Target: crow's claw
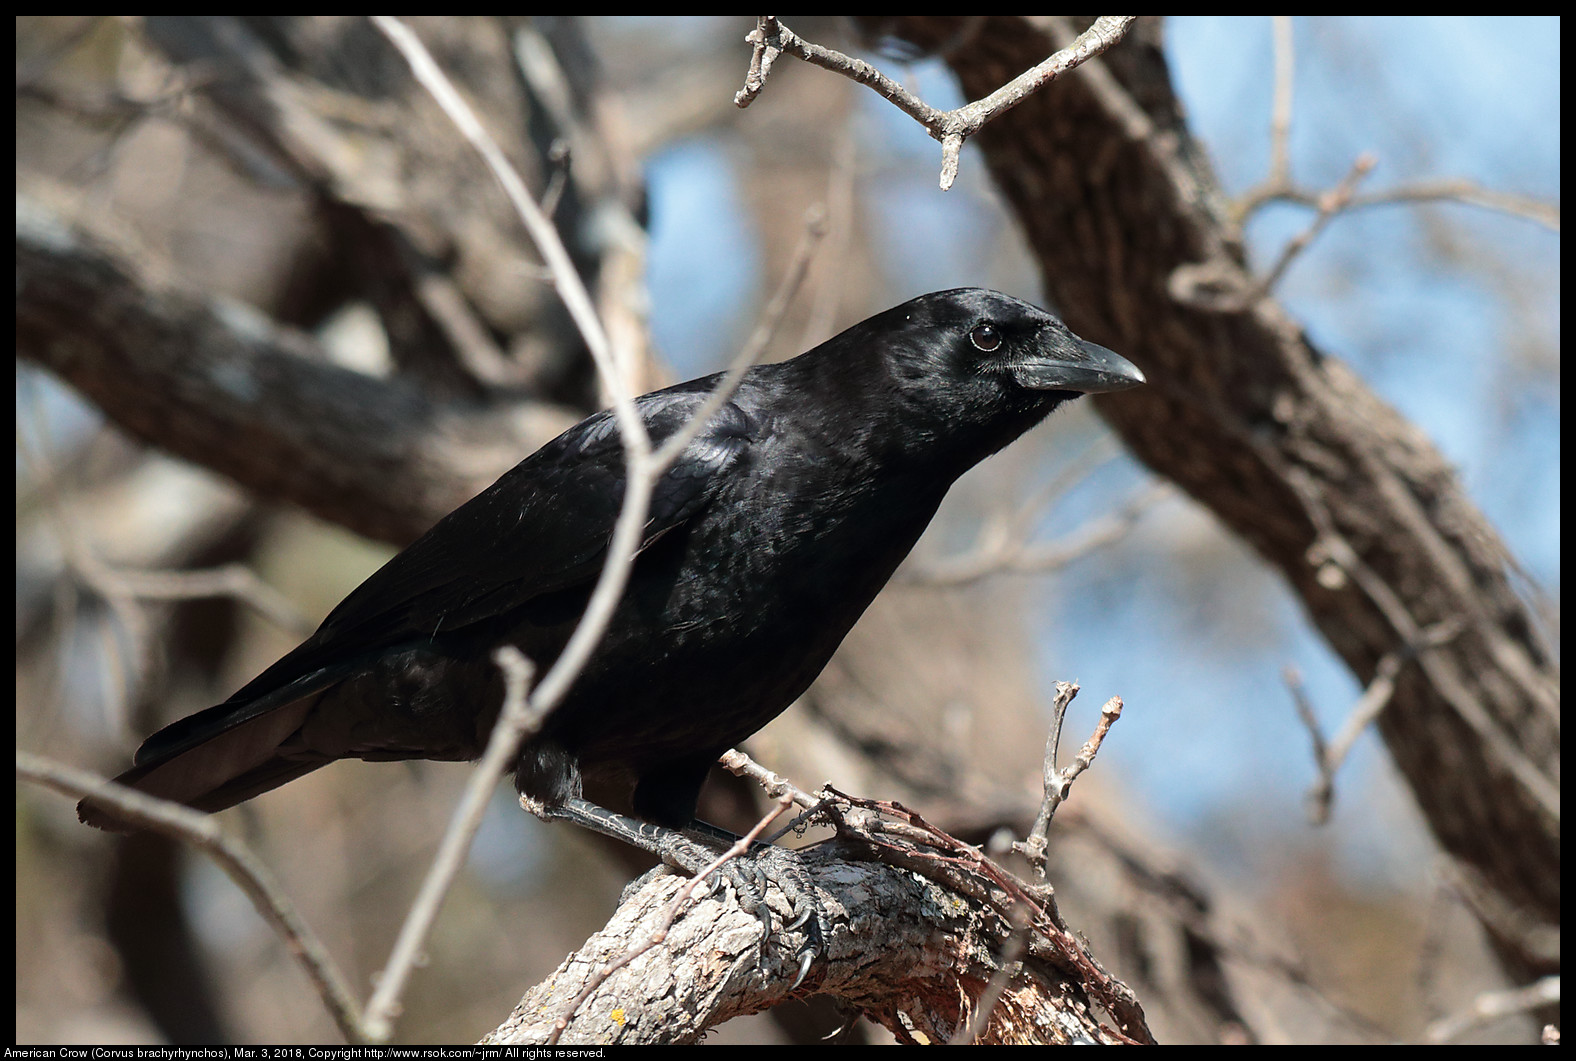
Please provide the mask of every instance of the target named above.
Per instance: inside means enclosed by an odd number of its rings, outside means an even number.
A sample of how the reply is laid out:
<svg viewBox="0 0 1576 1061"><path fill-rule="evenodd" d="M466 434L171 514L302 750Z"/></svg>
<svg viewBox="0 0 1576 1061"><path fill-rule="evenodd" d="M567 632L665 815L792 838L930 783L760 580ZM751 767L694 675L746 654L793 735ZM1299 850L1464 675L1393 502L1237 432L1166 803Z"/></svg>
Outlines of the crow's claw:
<svg viewBox="0 0 1576 1061"><path fill-rule="evenodd" d="M830 933L830 918L804 865L804 856L794 850L772 846L758 846L738 861L750 864L759 879L768 879L775 882L790 905L791 919L785 921L783 932L792 932L807 928L805 944L799 955L800 961L798 973L790 990L795 989L803 982L815 957L824 954Z"/></svg>
<svg viewBox="0 0 1576 1061"><path fill-rule="evenodd" d="M785 918L783 932L807 929L792 990L803 982L815 957L824 953L830 934L830 918L804 865L804 855L794 850L757 842L747 853L725 861L713 872L734 894L741 908L761 920L763 947L774 935L772 913L765 899L769 884L775 883L788 902L791 918ZM655 876L676 867L696 877L717 861L719 853L738 841L738 837L697 821L684 833L613 812L577 797L553 804L521 799L529 811L547 820L568 820L655 853L663 862L626 887L621 898L626 900Z"/></svg>
<svg viewBox="0 0 1576 1061"><path fill-rule="evenodd" d="M763 927L763 946L775 933L771 909L765 900L769 884L775 883L789 904L791 914L784 922L784 933L807 929L805 944L799 955L798 972L791 989L796 989L806 977L815 957L823 954L830 934L830 918L804 865L803 856L795 850L757 843L749 852L724 863L715 872L733 892L742 910L757 915ZM695 843L667 845L664 856L667 860L693 873L700 873L716 856Z"/></svg>

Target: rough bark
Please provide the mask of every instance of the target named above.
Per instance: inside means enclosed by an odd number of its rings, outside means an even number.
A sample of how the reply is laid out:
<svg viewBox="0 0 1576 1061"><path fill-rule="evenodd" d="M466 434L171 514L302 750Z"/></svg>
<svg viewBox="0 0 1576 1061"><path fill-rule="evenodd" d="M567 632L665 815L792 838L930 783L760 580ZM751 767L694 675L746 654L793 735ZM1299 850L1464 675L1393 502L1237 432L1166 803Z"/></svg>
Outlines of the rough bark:
<svg viewBox="0 0 1576 1061"><path fill-rule="evenodd" d="M481 1041L485 1045L534 1044L556 1041L566 1044L689 1044L728 1019L768 1009L795 994L829 996L883 1024L904 1042L942 1044L955 1040L979 1016L971 1042L997 1044L1115 1043L1127 1038L1101 1022L1110 1018L1090 1004L1089 987L1076 973L1025 950L999 906L888 864L811 856L804 863L832 926L803 986L793 987L806 932L776 927L767 939L760 919L714 893L692 898L675 920L668 909L687 882L672 876L655 876L627 898L609 923L524 997L507 1020ZM782 926L793 915L787 902L773 884L765 896ZM1148 1038L1139 1014L1129 1031Z"/></svg>

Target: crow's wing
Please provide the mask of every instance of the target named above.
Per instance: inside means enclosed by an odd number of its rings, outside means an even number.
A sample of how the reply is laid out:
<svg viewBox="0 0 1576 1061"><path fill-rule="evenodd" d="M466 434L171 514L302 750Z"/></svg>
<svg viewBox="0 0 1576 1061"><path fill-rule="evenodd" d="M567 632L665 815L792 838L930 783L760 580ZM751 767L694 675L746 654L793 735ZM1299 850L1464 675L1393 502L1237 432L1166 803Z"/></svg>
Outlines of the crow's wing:
<svg viewBox="0 0 1576 1061"><path fill-rule="evenodd" d="M164 760L349 675L380 652L420 642L514 610L543 595L594 581L606 555L627 482L623 448L613 414L604 412L588 418L543 447L449 515L353 590L327 617L315 633L223 703L165 727L143 743L134 760L139 767ZM723 404L656 484L642 539L641 549L703 510L719 480L753 442L758 426L737 404ZM637 398L637 405L655 445L678 431L705 401L717 379L712 376Z"/></svg>

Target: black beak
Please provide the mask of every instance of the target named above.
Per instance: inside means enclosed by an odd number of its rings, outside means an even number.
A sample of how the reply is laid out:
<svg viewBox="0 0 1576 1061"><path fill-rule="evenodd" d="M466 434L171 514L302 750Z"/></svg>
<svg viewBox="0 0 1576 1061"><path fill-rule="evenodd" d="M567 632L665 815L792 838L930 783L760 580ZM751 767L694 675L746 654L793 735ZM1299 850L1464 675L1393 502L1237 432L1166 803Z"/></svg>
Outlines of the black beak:
<svg viewBox="0 0 1576 1061"><path fill-rule="evenodd" d="M1046 337L1042 352L1011 365L1011 372L1018 383L1027 388L1039 390L1064 390L1083 393L1103 393L1123 390L1147 382L1144 374L1128 360L1102 346L1080 339L1063 328Z"/></svg>

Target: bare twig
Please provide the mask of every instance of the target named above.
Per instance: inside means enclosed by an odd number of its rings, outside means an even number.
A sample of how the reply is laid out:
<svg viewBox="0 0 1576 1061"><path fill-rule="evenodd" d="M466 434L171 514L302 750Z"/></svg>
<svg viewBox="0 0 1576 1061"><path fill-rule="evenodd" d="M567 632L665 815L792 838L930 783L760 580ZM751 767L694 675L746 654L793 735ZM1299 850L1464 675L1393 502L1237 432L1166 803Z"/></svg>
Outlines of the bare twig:
<svg viewBox="0 0 1576 1061"><path fill-rule="evenodd" d="M506 773L525 737L539 729L549 708L527 699L533 664L511 645L497 649L493 658L504 673L505 693L502 706L485 750L456 807L437 854L400 931L368 1006L364 1021L369 1039L386 1042L392 1032L392 1022L400 1009L400 997L445 896L462 867L498 779Z"/></svg>
<svg viewBox="0 0 1576 1061"><path fill-rule="evenodd" d="M1058 767L1060 743L1068 710L1081 688L1076 682L1058 681L1054 683L1055 694L1052 705L1052 722L1047 738L1042 764L1042 798L1050 790ZM1045 815L1042 807L1042 814L1048 821L1049 815ZM1031 835L1038 830L1031 829Z"/></svg>
<svg viewBox="0 0 1576 1061"><path fill-rule="evenodd" d="M1328 821L1330 805L1333 799L1335 767L1315 710L1297 669L1289 664L1283 668L1282 677L1292 698L1300 720L1309 734L1316 768L1320 777L1308 794L1310 820L1317 824L1323 824ZM1384 697L1378 700L1378 708L1367 713L1367 720L1371 722L1389 699L1388 688Z"/></svg>
<svg viewBox="0 0 1576 1061"><path fill-rule="evenodd" d="M652 456L656 468L662 469L675 460L716 411L732 396L747 371L764 354L780 325L787 308L803 283L816 248L826 232L824 208L813 206L806 214L806 228L783 279L763 313L754 331L731 363L723 378L690 420Z"/></svg>
<svg viewBox="0 0 1576 1061"><path fill-rule="evenodd" d="M1373 206L1418 202L1453 202L1488 209L1529 220L1555 232L1560 232L1561 211L1559 206L1537 198L1487 189L1473 181L1456 178L1441 178L1410 183L1352 198L1347 209L1355 210Z"/></svg>
<svg viewBox="0 0 1576 1061"><path fill-rule="evenodd" d="M1137 16L1101 16L1068 47L1059 51L985 97L954 110L942 111L930 106L870 64L798 37L775 16L763 15L746 39L753 47L751 63L743 88L735 95L735 105L745 108L758 96L777 57L785 52L868 86L918 121L943 148L940 188L947 191L955 181L962 144L993 118L1013 107L1066 72L1094 58L1122 39Z"/></svg>
<svg viewBox="0 0 1576 1061"><path fill-rule="evenodd" d="M1456 1038L1470 1029L1507 1017L1528 1013L1543 1007L1558 1006L1561 1000L1561 976L1553 975L1544 977L1523 987L1500 991L1485 992L1475 997L1469 1006L1454 1015L1434 1021L1427 1028L1425 1036L1428 1042L1443 1043Z"/></svg>
<svg viewBox="0 0 1576 1061"><path fill-rule="evenodd" d="M1296 191L1285 174L1273 175L1237 202L1232 212L1239 227L1252 212L1267 202L1279 200L1300 201L1316 208L1316 215L1306 227L1283 246L1275 261L1264 274L1251 281L1240 278L1234 264L1213 259L1177 269L1169 282L1175 297L1202 307L1224 312L1240 312L1265 299L1273 290L1290 266L1335 217L1351 209L1356 197L1356 188L1378 164L1374 156L1364 153L1357 158L1348 172L1336 186L1317 195Z"/></svg>
<svg viewBox="0 0 1576 1061"><path fill-rule="evenodd" d="M1275 79L1271 127L1271 156L1268 181L1278 186L1290 182L1290 133L1293 113L1295 57L1291 15L1272 16Z"/></svg>
<svg viewBox="0 0 1576 1061"><path fill-rule="evenodd" d="M1274 89L1270 132L1271 146L1269 163L1265 178L1235 201L1229 214L1239 227L1268 203L1282 202L1315 208L1316 216L1306 229L1283 247L1276 261L1261 279L1221 300L1205 297L1204 301L1223 309L1244 308L1272 291L1289 266L1335 216L1365 207L1408 202L1458 202L1525 218L1557 232L1560 226L1560 207L1534 198L1489 190L1469 180L1455 179L1422 181L1364 195L1356 195L1356 187L1374 167L1377 160L1367 153L1357 158L1347 176L1333 188L1319 193L1297 185L1290 165L1290 133L1293 116L1294 70L1294 43L1290 16L1277 16L1272 20L1274 48Z"/></svg>
<svg viewBox="0 0 1576 1061"><path fill-rule="evenodd" d="M1095 963L1081 940L1070 932L1058 913L1050 887L1027 885L979 851L926 822L920 815L896 802L856 798L827 785L824 791L836 801L867 816L852 830L874 848L881 860L909 869L961 894L972 896L1002 912L1021 905L1031 929L1026 940L1030 956L1050 960L1071 972L1090 995L1121 1025L1120 1029L1105 1029L1126 1043L1153 1042L1141 1007L1131 990ZM1090 760L1109 723L1103 716L1101 726L1079 756ZM1113 698L1116 712L1120 710L1120 698ZM1016 922L1012 915L1004 914L1009 923Z"/></svg>
<svg viewBox="0 0 1576 1061"><path fill-rule="evenodd" d="M1442 697L1503 764L1532 800L1555 820L1559 820L1561 805L1559 787L1548 779L1489 714L1486 708L1461 685L1424 633L1395 589L1363 560L1354 546L1337 530L1306 469L1288 464L1275 450L1250 435L1243 437L1294 491L1318 534L1308 553L1308 561L1319 569L1315 577L1326 586L1338 587L1350 578L1385 618L1401 643L1418 647L1417 661Z"/></svg>
<svg viewBox="0 0 1576 1061"><path fill-rule="evenodd" d="M1290 136L1293 118L1295 52L1291 16L1272 16L1274 66L1274 81L1270 128L1270 156L1264 178L1235 201L1233 213L1235 221L1240 225L1258 208L1293 191L1295 187L1292 177L1290 159Z"/></svg>
<svg viewBox="0 0 1576 1061"><path fill-rule="evenodd" d="M243 891L266 922L273 926L318 992L330 1014L349 1043L367 1043L355 998L323 944L301 918L265 865L244 843L226 836L211 816L143 793L35 754L16 752L16 775L79 799L88 799L114 808L124 820L187 843L208 854Z"/></svg>
<svg viewBox="0 0 1576 1061"><path fill-rule="evenodd" d="M194 600L221 597L231 598L249 607L284 630L303 637L311 633L313 626L286 597L243 564L233 563L207 569L179 571L153 571L118 568L97 561L93 579L98 586L112 586L129 596L145 600Z"/></svg>
<svg viewBox="0 0 1576 1061"><path fill-rule="evenodd" d="M578 328L613 400L621 431L629 447L646 438L644 428L632 401L625 379L616 371L616 362L592 301L550 219L538 207L517 171L416 35L399 20L390 16L372 16L372 21L402 54L416 78L482 158L520 216L550 271L560 296Z"/></svg>
<svg viewBox="0 0 1576 1061"><path fill-rule="evenodd" d="M787 795L794 804L806 809L812 809L821 803L820 797L806 792L787 780L758 764L747 754L736 749L729 749L719 759L720 766L734 775L754 781L762 787L768 797L774 799Z"/></svg>
<svg viewBox="0 0 1576 1061"><path fill-rule="evenodd" d="M1332 189L1320 196L1316 216L1303 232L1286 243L1275 263L1257 283L1249 298L1250 302L1272 291L1292 262L1328 224L1330 220L1349 206L1358 186L1378 163L1374 156L1365 153L1357 158L1346 176Z"/></svg>
<svg viewBox="0 0 1576 1061"><path fill-rule="evenodd" d="M1387 653L1376 666L1374 676L1333 739L1326 742L1299 676L1294 668L1285 668L1283 677L1293 696L1299 715L1312 738L1315 764L1320 778L1308 792L1309 816L1313 824L1322 825L1328 822L1333 801L1335 776L1362 734L1381 714L1390 701L1399 672L1422 651L1441 646L1459 635L1466 625L1459 618L1436 624L1424 631L1419 643L1406 645Z"/></svg>
<svg viewBox="0 0 1576 1061"><path fill-rule="evenodd" d="M974 549L964 554L925 564L904 575L904 581L934 586L955 586L971 584L989 576L1006 573L1051 573L1090 553L1113 544L1125 537L1149 509L1176 492L1171 484L1157 481L1134 496L1116 511L1093 518L1060 539L1036 544L1028 540L1035 517L1043 506L1043 499L1024 506L1015 516L986 524Z"/></svg>
<svg viewBox="0 0 1576 1061"><path fill-rule="evenodd" d="M1534 197L1493 190L1465 178L1435 178L1406 183L1368 193L1351 195L1341 207L1341 214L1373 207L1411 203L1453 203L1477 207L1525 219L1555 232L1561 230L1561 210L1558 205ZM1263 186L1251 192L1234 206L1233 215L1240 222L1253 212L1272 202L1288 203L1317 209L1327 194L1288 184L1283 187L1271 189Z"/></svg>
<svg viewBox="0 0 1576 1061"><path fill-rule="evenodd" d="M734 775L754 781L761 786L768 798L775 799L787 798L793 804L801 808L801 813L763 841L768 844L775 843L792 831L802 835L806 827L821 817L829 799L823 794L812 795L801 789L792 782L758 764L747 754L736 749L730 749L719 756L719 764Z"/></svg>
<svg viewBox="0 0 1576 1061"><path fill-rule="evenodd" d="M1290 131L1293 117L1294 49L1291 16L1275 16L1272 20L1274 55L1274 91L1272 107L1270 160L1265 178L1234 202L1231 214L1239 226L1260 208L1275 201L1322 209L1329 194L1311 191L1296 184L1290 167ZM1373 206L1409 202L1455 202L1522 217L1557 232L1560 231L1560 207L1533 197L1493 191L1467 179L1444 178L1419 181L1364 195L1350 195L1340 207L1341 213Z"/></svg>
<svg viewBox="0 0 1576 1061"><path fill-rule="evenodd" d="M1122 698L1114 695L1103 705L1095 731L1068 767L1058 770L1055 764L1060 736L1061 718L1079 688L1075 683L1058 682L1056 701L1057 720L1048 740L1043 770L1044 784L1041 808L1026 840L1013 844L1013 849L1021 852L1044 880L1049 829L1055 812L1068 796L1073 782L1090 766L1111 727L1120 716L1123 708Z"/></svg>

